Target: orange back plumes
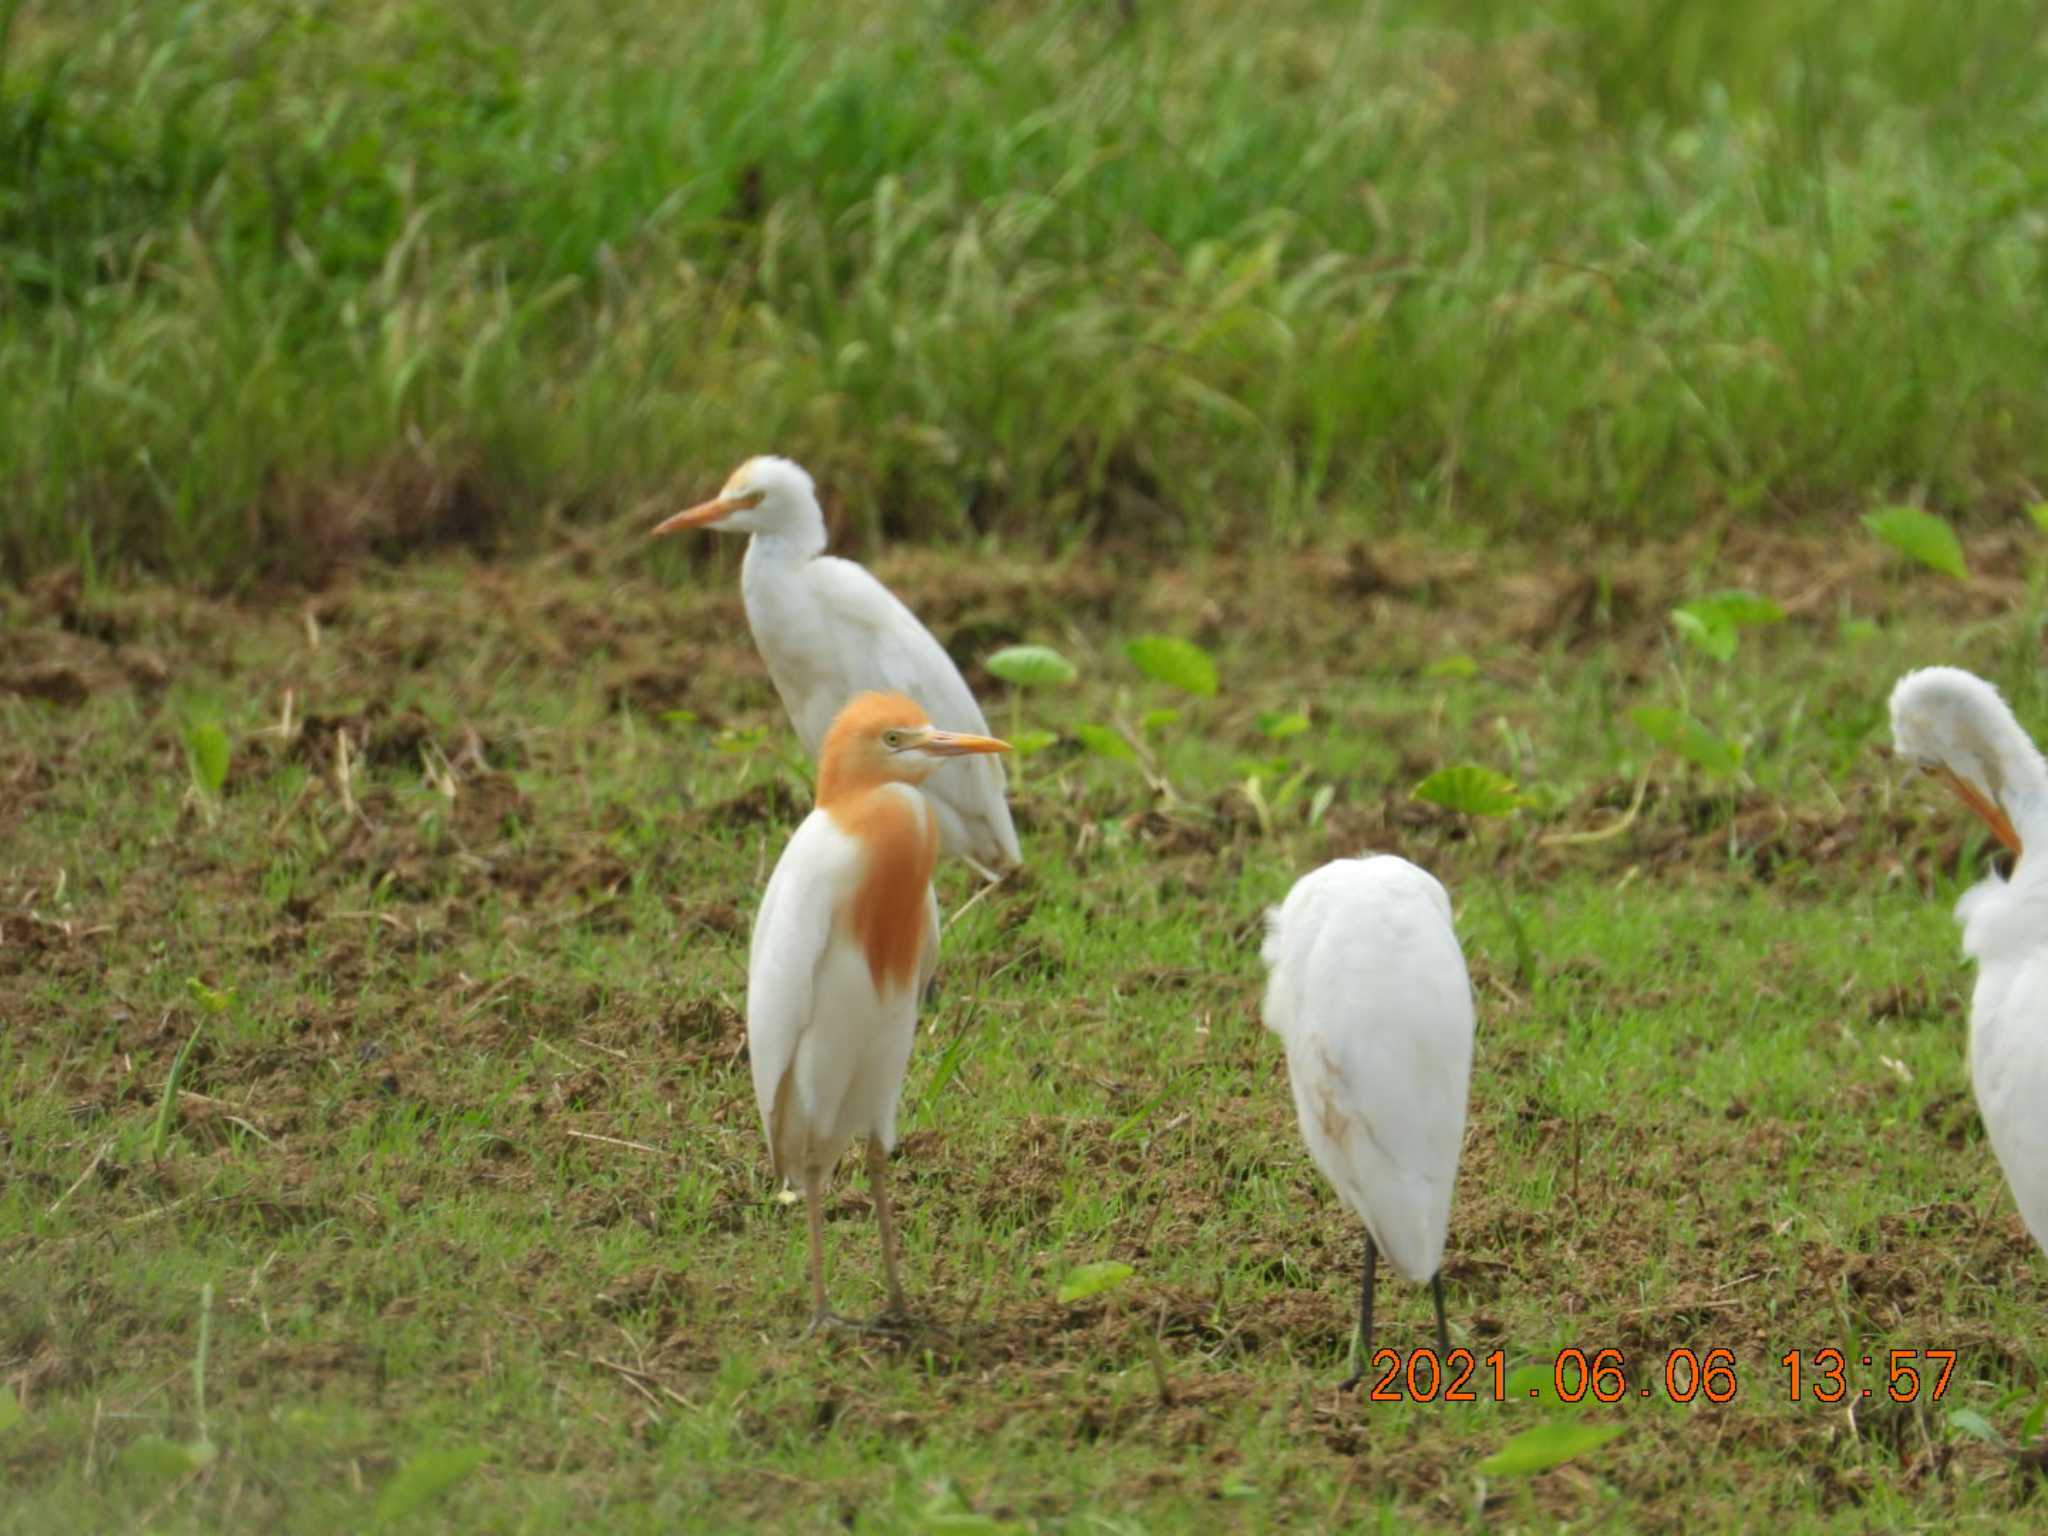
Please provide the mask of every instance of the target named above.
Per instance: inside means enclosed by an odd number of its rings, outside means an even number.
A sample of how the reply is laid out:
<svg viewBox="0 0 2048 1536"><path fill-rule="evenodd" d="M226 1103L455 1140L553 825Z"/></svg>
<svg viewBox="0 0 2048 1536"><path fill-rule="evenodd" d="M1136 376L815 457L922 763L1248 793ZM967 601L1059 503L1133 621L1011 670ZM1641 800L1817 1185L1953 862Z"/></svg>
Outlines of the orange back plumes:
<svg viewBox="0 0 2048 1536"><path fill-rule="evenodd" d="M861 844L867 857L859 885L837 919L862 948L876 991L914 986L924 946L928 891L939 851L937 827L929 806L919 797L889 787L923 777L920 768L895 757L882 743L884 731L926 727L929 718L914 702L900 694L860 694L841 711L827 735L820 757L818 802L839 829Z"/></svg>

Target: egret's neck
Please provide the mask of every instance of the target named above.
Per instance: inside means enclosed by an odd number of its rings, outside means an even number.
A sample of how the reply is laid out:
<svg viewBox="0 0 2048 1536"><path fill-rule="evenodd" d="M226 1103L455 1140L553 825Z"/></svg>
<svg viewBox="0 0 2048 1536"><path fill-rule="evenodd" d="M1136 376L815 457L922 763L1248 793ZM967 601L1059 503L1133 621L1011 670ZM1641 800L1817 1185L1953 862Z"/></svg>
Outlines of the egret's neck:
<svg viewBox="0 0 2048 1536"><path fill-rule="evenodd" d="M827 543L827 531L822 511L814 497L802 496L778 505L774 527L756 530L750 541L748 560L786 564L802 563L823 554Z"/></svg>

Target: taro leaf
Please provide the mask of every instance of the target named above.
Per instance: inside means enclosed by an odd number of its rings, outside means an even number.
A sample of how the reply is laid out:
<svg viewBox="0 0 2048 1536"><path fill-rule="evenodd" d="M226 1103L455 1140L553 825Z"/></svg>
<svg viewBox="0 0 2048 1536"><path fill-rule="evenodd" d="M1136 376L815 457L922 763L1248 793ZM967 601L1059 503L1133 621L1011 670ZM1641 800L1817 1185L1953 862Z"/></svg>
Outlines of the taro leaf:
<svg viewBox="0 0 2048 1536"><path fill-rule="evenodd" d="M183 734L194 779L207 794L218 797L223 789L229 768L231 751L229 739L224 729L215 721L202 720L189 723Z"/></svg>
<svg viewBox="0 0 2048 1536"><path fill-rule="evenodd" d="M1088 750L1100 756L1125 761L1136 761L1136 754L1128 742L1116 731L1096 724L1080 723L1072 727L1073 736Z"/></svg>
<svg viewBox="0 0 2048 1536"><path fill-rule="evenodd" d="M1959 580L1967 580L1969 575L1961 546L1954 532L1943 519L1920 508L1900 505L1865 515L1861 521L1875 536L1898 551L1930 568Z"/></svg>
<svg viewBox="0 0 2048 1536"><path fill-rule="evenodd" d="M1994 1445L2001 1443L2002 1438L1988 1420L1980 1412L1967 1408L1958 1408L1948 1411L1947 1420L1950 1427L1977 1440Z"/></svg>
<svg viewBox="0 0 2048 1536"><path fill-rule="evenodd" d="M1464 813L1475 815L1506 815L1524 803L1513 782L1495 771L1474 764L1460 764L1436 770L1412 790L1413 797Z"/></svg>
<svg viewBox="0 0 2048 1536"><path fill-rule="evenodd" d="M1573 1418L1559 1418L1533 1427L1509 1438L1497 1452L1479 1462L1476 1470L1484 1476L1509 1477L1545 1470L1593 1451L1626 1433L1626 1426L1588 1424Z"/></svg>
<svg viewBox="0 0 2048 1536"><path fill-rule="evenodd" d="M1078 675L1077 669L1066 657L1048 647L1037 645L1013 645L997 651L987 659L985 666L992 675L1018 686L1032 687L1073 682Z"/></svg>
<svg viewBox="0 0 2048 1536"><path fill-rule="evenodd" d="M488 1458L486 1447L471 1446L430 1450L416 1455L407 1461L384 1487L376 1502L376 1515L379 1521L388 1523L402 1519L424 1508L472 1472Z"/></svg>
<svg viewBox="0 0 2048 1536"><path fill-rule="evenodd" d="M1308 731L1311 723L1308 715L1298 712L1262 712L1254 719L1257 729L1270 740L1281 741Z"/></svg>
<svg viewBox="0 0 2048 1536"><path fill-rule="evenodd" d="M1057 733L1046 730L1032 730L1017 734L1011 741L1012 750L1019 757L1028 757L1046 749L1058 741Z"/></svg>
<svg viewBox="0 0 2048 1536"><path fill-rule="evenodd" d="M1134 1266L1118 1261L1103 1261L1080 1266L1068 1272L1057 1290L1057 1300L1064 1305L1090 1298L1120 1286L1135 1274Z"/></svg>
<svg viewBox="0 0 2048 1536"><path fill-rule="evenodd" d="M1681 710L1647 706L1633 711L1631 717L1635 724L1654 741L1709 773L1730 777L1739 771L1743 754L1741 744L1718 737L1699 721Z"/></svg>
<svg viewBox="0 0 2048 1536"><path fill-rule="evenodd" d="M1168 636L1148 635L1128 642L1125 647L1126 656L1146 676L1198 696L1214 696L1218 691L1218 676L1213 658L1202 648L1188 641Z"/></svg>

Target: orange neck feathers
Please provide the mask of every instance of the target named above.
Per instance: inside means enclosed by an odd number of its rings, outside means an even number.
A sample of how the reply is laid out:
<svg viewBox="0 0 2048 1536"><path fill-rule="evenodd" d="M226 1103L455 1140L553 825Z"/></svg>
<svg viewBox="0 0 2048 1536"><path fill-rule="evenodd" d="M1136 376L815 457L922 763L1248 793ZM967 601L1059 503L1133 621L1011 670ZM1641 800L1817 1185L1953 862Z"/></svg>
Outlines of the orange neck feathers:
<svg viewBox="0 0 2048 1536"><path fill-rule="evenodd" d="M939 850L935 817L921 795L897 793L891 786L915 784L924 774L881 746L880 734L891 728L916 728L928 724L922 710L901 695L870 694L854 699L836 720L821 750L817 802L839 829L862 846L865 864L859 884L836 920L862 948L877 993L914 986L926 939L927 897Z"/></svg>

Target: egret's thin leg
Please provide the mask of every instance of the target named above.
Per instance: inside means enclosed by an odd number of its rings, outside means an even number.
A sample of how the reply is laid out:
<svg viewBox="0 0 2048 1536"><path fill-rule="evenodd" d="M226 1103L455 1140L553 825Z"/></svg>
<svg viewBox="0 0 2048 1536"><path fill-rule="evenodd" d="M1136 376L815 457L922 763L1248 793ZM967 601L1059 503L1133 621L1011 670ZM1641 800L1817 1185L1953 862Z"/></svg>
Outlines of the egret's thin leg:
<svg viewBox="0 0 2048 1536"><path fill-rule="evenodd" d="M814 1168L805 1168L802 1179L808 1214L810 1271L814 1309L810 1329L815 1330L834 1318L827 1304L824 1272L822 1195L824 1182L822 1171Z"/></svg>
<svg viewBox="0 0 2048 1536"><path fill-rule="evenodd" d="M1436 1315L1438 1350L1438 1361L1440 1368L1449 1353L1448 1338L1441 1273L1440 1269L1432 1276L1431 1285Z"/></svg>
<svg viewBox="0 0 2048 1536"><path fill-rule="evenodd" d="M867 1166L879 1230L889 1299L884 1317L906 1317L908 1310L901 1285L897 1231L888 1186L887 1156L878 1137L870 1136L867 1142Z"/></svg>
<svg viewBox="0 0 2048 1536"><path fill-rule="evenodd" d="M1350 1391L1360 1384L1371 1361L1373 1294L1377 1257L1377 1250L1369 1230L1365 1240L1359 1320L1359 1354L1355 1362L1360 1368L1337 1386L1340 1392Z"/></svg>

